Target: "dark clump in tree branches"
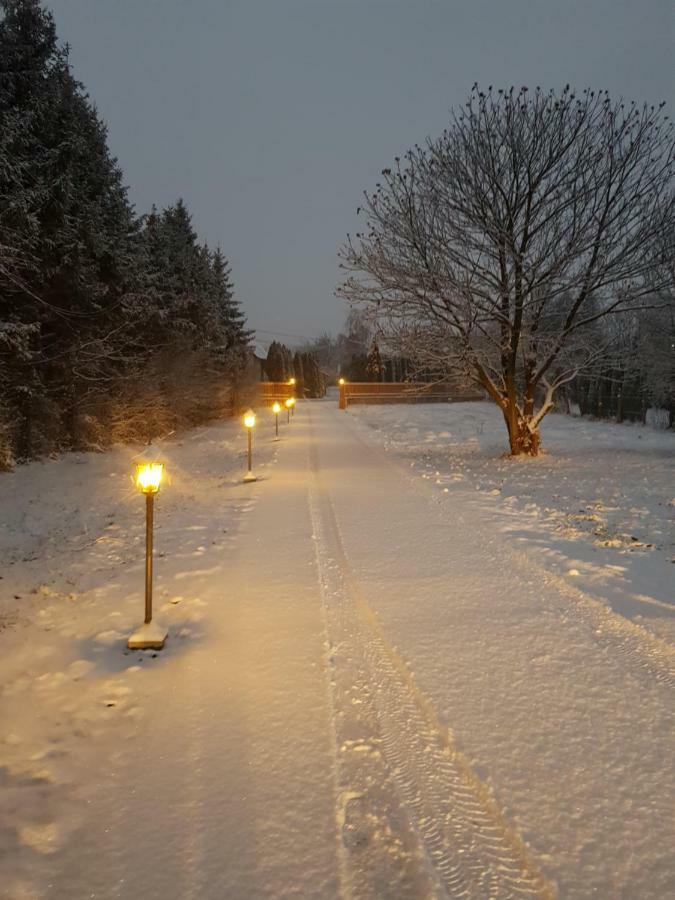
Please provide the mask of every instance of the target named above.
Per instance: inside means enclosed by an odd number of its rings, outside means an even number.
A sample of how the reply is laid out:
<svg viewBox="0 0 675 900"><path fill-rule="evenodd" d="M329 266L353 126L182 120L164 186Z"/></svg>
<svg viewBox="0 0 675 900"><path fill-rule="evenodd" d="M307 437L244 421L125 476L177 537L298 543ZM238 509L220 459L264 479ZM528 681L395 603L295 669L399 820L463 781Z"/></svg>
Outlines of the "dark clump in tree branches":
<svg viewBox="0 0 675 900"><path fill-rule="evenodd" d="M109 153L106 128L83 88L71 72L66 49L58 44L53 17L37 0L0 0L0 466L66 447L96 447L117 439L147 439L222 411L228 386L240 368L250 337L233 290L229 263L221 252L200 244L183 201L139 219L129 202L118 163Z"/></svg>
<svg viewBox="0 0 675 900"><path fill-rule="evenodd" d="M540 443L539 427L562 385L605 366L618 330L607 322L673 304L674 208L672 181L675 164L673 129L661 107L611 101L607 93L585 90L578 95L567 86L560 93L509 89L483 92L475 86L466 104L439 138L415 147L382 172L382 181L362 201L363 230L348 239L341 252L342 265L349 274L337 293L362 309L371 309L388 344L427 370L473 379L502 410L512 454L538 454Z"/></svg>
<svg viewBox="0 0 675 900"><path fill-rule="evenodd" d="M380 353L379 347L376 340L373 339L367 358L365 376L367 381L376 382L382 380L383 376L384 367Z"/></svg>

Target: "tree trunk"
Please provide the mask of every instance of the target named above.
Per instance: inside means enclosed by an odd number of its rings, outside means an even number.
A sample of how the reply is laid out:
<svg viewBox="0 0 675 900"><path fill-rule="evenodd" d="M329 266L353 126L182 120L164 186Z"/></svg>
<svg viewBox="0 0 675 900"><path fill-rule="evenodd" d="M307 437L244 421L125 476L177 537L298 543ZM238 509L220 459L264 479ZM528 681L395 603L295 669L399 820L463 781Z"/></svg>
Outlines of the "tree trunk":
<svg viewBox="0 0 675 900"><path fill-rule="evenodd" d="M515 404L509 403L503 412L509 436L510 452L512 456L527 455L535 457L539 454L541 439L538 428L533 428L529 423L532 419L521 417Z"/></svg>

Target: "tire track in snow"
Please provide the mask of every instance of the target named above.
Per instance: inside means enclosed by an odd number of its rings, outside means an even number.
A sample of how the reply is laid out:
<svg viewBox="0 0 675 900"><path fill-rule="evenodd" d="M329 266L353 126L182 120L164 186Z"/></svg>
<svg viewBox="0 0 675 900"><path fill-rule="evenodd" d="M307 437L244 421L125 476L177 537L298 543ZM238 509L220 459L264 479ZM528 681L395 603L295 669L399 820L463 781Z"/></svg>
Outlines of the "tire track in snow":
<svg viewBox="0 0 675 900"><path fill-rule="evenodd" d="M496 898L555 897L555 892L540 871L526 845L502 815L488 788L477 777L467 759L456 749L450 730L440 721L430 700L420 691L404 661L385 636L352 571L343 546L333 506L322 484L314 434L311 428L310 468L312 473L310 506L331 645L338 742L351 730L360 735L361 757L369 757L370 771L364 772L362 758L355 767L348 740L339 747L342 782L355 778L369 786L365 793L352 790L349 802L362 801L364 809L360 819L356 810L352 832L343 833L343 842L353 835L357 844L360 827L368 841L368 816L386 820L369 830L378 834L398 824L399 834L391 836L390 845L398 843L402 858L408 860L408 870L395 873L402 879L416 879L415 893L384 890L376 865L368 868L367 855L352 847L351 894L358 897L399 896L473 897ZM414 872L406 824L416 838L418 855L428 871L424 889L422 872ZM396 813L383 781L388 781L400 799L405 822Z"/></svg>

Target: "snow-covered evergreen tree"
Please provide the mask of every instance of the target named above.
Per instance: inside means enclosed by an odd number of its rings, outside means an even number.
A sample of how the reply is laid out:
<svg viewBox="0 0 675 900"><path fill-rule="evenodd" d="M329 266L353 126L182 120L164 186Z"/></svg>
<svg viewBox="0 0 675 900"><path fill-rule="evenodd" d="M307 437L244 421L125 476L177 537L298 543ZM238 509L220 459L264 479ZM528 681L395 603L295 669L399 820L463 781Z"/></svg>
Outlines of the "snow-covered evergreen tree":
<svg viewBox="0 0 675 900"><path fill-rule="evenodd" d="M375 339L373 339L368 355L366 365L366 380L375 382L382 380L383 369L383 365L378 345Z"/></svg>
<svg viewBox="0 0 675 900"><path fill-rule="evenodd" d="M230 267L224 255L199 242L187 205L181 200L138 221L127 198L121 170L107 147L107 130L84 89L71 73L66 49L58 44L53 16L36 0L0 0L0 466L14 457L29 457L63 446L91 446L120 434L126 438L149 430L131 425L143 408L159 430L180 424L181 419L195 421L195 408L207 417L209 400L219 409L222 384L235 378L251 335L233 291ZM167 377L179 358L186 370L180 379ZM187 388L203 396L192 403ZM119 424L119 433L109 426L110 420ZM183 407L170 395L181 395Z"/></svg>

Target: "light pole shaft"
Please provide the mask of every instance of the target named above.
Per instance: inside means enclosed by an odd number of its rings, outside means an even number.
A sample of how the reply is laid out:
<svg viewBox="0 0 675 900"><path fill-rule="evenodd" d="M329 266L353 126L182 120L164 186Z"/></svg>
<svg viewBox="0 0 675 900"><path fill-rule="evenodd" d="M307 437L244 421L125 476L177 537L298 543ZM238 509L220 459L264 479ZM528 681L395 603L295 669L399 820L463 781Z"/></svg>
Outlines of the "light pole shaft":
<svg viewBox="0 0 675 900"><path fill-rule="evenodd" d="M146 557L145 580L145 624L150 623L152 619L152 594L153 572L153 540L154 518L154 494L146 493Z"/></svg>
<svg viewBox="0 0 675 900"><path fill-rule="evenodd" d="M248 471L251 472L252 470L252 430L250 427L248 430Z"/></svg>
<svg viewBox="0 0 675 900"><path fill-rule="evenodd" d="M276 413L275 416L275 437L279 438L278 437L279 433L278 422L278 413Z"/></svg>

